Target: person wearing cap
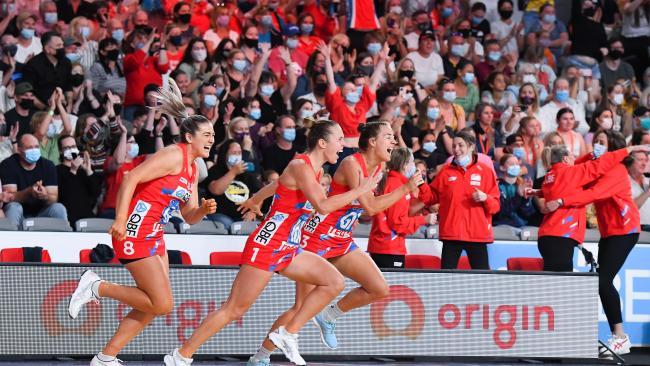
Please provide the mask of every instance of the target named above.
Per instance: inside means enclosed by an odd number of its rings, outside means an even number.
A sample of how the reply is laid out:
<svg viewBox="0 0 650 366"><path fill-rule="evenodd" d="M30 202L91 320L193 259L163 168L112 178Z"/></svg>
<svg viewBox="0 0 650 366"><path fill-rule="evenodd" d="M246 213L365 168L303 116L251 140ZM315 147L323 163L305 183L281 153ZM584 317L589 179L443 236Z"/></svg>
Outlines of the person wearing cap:
<svg viewBox="0 0 650 366"><path fill-rule="evenodd" d="M294 24L288 24L285 28L283 33L285 37L285 43L284 43L289 51L292 63L292 64L300 66L300 70L305 70L309 56L298 48L299 41L298 37L300 33L300 29ZM286 79L286 68L287 66L282 58L278 47L274 47L271 51L268 63L269 70L273 72L278 78L284 82Z"/></svg>
<svg viewBox="0 0 650 366"><path fill-rule="evenodd" d="M35 28L37 17L29 12L23 11L16 17L16 24L19 30L19 36L17 45L18 49L15 57L17 62L21 63L25 63L32 57L42 52L43 48L41 43L41 39L35 36Z"/></svg>
<svg viewBox="0 0 650 366"><path fill-rule="evenodd" d="M66 93L72 91L71 73L72 69L71 63L66 57L62 37L57 33L53 32L49 32L42 35L43 48L43 52L33 57L25 66L23 70L23 79L28 82L33 86L33 93L36 98L34 103L37 108L43 109L52 94L57 87L61 88Z"/></svg>
<svg viewBox="0 0 650 366"><path fill-rule="evenodd" d="M415 70L415 79L424 87L430 87L434 86L438 79L442 76L444 76L444 70L442 58L433 50L436 42L435 32L428 30L420 34L418 42L418 49L405 56L413 62Z"/></svg>
<svg viewBox="0 0 650 366"><path fill-rule="evenodd" d="M15 88L15 108L8 110L5 114L5 119L7 123L7 130L10 130L14 125L18 124L19 127L18 138L23 135L30 132L30 122L35 111L34 104L33 86L27 82L19 82ZM15 149L17 141L12 141L13 146Z"/></svg>

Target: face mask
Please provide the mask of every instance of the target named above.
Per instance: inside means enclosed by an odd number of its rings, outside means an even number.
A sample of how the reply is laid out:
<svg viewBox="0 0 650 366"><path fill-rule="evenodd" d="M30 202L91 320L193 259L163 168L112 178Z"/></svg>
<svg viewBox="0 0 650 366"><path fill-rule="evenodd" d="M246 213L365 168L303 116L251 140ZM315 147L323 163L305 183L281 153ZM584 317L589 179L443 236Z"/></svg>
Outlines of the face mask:
<svg viewBox="0 0 650 366"><path fill-rule="evenodd" d="M453 8L449 7L445 7L441 12L441 15L443 18L447 18L453 14Z"/></svg>
<svg viewBox="0 0 650 366"><path fill-rule="evenodd" d="M353 105L359 102L360 98L358 91L353 91L355 92L350 92L346 94L345 98L347 103Z"/></svg>
<svg viewBox="0 0 650 366"><path fill-rule="evenodd" d="M448 92L444 92L443 95L443 99L447 101L448 102L453 103L456 99L456 93L455 91L452 91Z"/></svg>
<svg viewBox="0 0 650 366"><path fill-rule="evenodd" d="M123 29L116 29L118 30L113 30L111 34L112 38L119 42L120 44L124 38L124 36L125 34Z"/></svg>
<svg viewBox="0 0 650 366"><path fill-rule="evenodd" d="M491 51L490 53L489 51L488 57L490 61L497 62L501 59L502 55L501 52L497 51Z"/></svg>
<svg viewBox="0 0 650 366"><path fill-rule="evenodd" d="M529 106L533 104L535 102L535 98L534 97L526 96L525 97L521 97L520 99L523 105Z"/></svg>
<svg viewBox="0 0 650 366"><path fill-rule="evenodd" d="M53 124L49 124L47 132L47 137L50 138L54 137L56 135L57 131L57 129L55 125Z"/></svg>
<svg viewBox="0 0 650 366"><path fill-rule="evenodd" d="M412 70L400 70L398 74L399 78L403 78L412 79L414 75L414 71Z"/></svg>
<svg viewBox="0 0 650 366"><path fill-rule="evenodd" d="M586 17L593 17L595 14L596 10L594 7L590 7L582 10L583 15Z"/></svg>
<svg viewBox="0 0 650 366"><path fill-rule="evenodd" d="M287 47L291 49L294 49L298 47L299 43L298 39L292 38L288 38L286 42Z"/></svg>
<svg viewBox="0 0 650 366"><path fill-rule="evenodd" d="M300 111L300 115L302 119L308 118L312 116L313 115L313 111L305 109L304 109Z"/></svg>
<svg viewBox="0 0 650 366"><path fill-rule="evenodd" d="M21 37L25 38L26 39L32 39L35 33L34 29L23 28L21 31Z"/></svg>
<svg viewBox="0 0 650 366"><path fill-rule="evenodd" d="M597 159L607 152L607 147L604 146L604 145L597 143L594 144L593 156Z"/></svg>
<svg viewBox="0 0 650 366"><path fill-rule="evenodd" d="M326 83L316 83L314 87L314 94L318 96L321 96L325 94L328 87L328 84Z"/></svg>
<svg viewBox="0 0 650 366"><path fill-rule="evenodd" d="M201 62L205 60L207 57L207 51L204 49L199 49L197 50L192 50L192 55L195 61Z"/></svg>
<svg viewBox="0 0 650 366"><path fill-rule="evenodd" d="M203 102L206 107L213 107L217 105L217 96L215 95L209 94L204 96L204 100Z"/></svg>
<svg viewBox="0 0 650 366"><path fill-rule="evenodd" d="M138 42L135 44L135 48L139 50L140 49L144 48L145 44L142 42Z"/></svg>
<svg viewBox="0 0 650 366"><path fill-rule="evenodd" d="M525 74L522 79L523 83L528 83L535 84L537 81L536 76L532 74Z"/></svg>
<svg viewBox="0 0 650 366"><path fill-rule="evenodd" d="M24 99L18 104L24 109L29 109L27 110L33 109L34 102L33 99Z"/></svg>
<svg viewBox="0 0 650 366"><path fill-rule="evenodd" d="M114 49L114 50L107 51L107 53L106 58L111 61L117 61L117 60L119 56L119 51L118 49Z"/></svg>
<svg viewBox="0 0 650 366"><path fill-rule="evenodd" d="M258 120L260 117L261 119L261 109L259 108L254 108L250 110L250 117L254 120Z"/></svg>
<svg viewBox="0 0 650 366"><path fill-rule="evenodd" d="M179 14L178 17L179 21L184 24L188 24L190 22L191 18L191 14L187 13L188 14Z"/></svg>
<svg viewBox="0 0 650 366"><path fill-rule="evenodd" d="M430 22L426 21L426 22L419 23L417 24L417 28L422 32L424 32L428 30L430 30L431 27Z"/></svg>
<svg viewBox="0 0 650 366"><path fill-rule="evenodd" d="M367 66L359 65L358 67L357 65L357 70L361 71L362 72L366 75L371 76L374 71L374 66L372 65Z"/></svg>
<svg viewBox="0 0 650 366"><path fill-rule="evenodd" d="M650 117L645 117L640 119L640 125L642 129L646 130L650 130Z"/></svg>
<svg viewBox="0 0 650 366"><path fill-rule="evenodd" d="M507 20L511 18L513 14L513 10L503 10L499 9L498 12L500 16L503 20Z"/></svg>
<svg viewBox="0 0 650 366"><path fill-rule="evenodd" d="M378 54L381 50L382 46L381 44L376 42L372 42L367 45L367 51L373 56Z"/></svg>
<svg viewBox="0 0 650 366"><path fill-rule="evenodd" d="M434 121L438 119L440 115L440 109L436 107L430 107L428 108L427 109L427 116L430 120Z"/></svg>
<svg viewBox="0 0 650 366"><path fill-rule="evenodd" d="M260 93L262 96L269 97L275 92L273 85L267 84L263 84L260 89Z"/></svg>
<svg viewBox="0 0 650 366"><path fill-rule="evenodd" d="M522 147L514 147L512 153L513 151L513 155L519 159L524 159L526 153L524 148Z"/></svg>
<svg viewBox="0 0 650 366"><path fill-rule="evenodd" d="M296 130L294 129L284 129L283 136L284 139L291 142L295 140L296 136Z"/></svg>
<svg viewBox="0 0 650 366"><path fill-rule="evenodd" d="M545 14L543 17L543 22L547 23L548 24L554 23L556 19L556 16L552 14Z"/></svg>
<svg viewBox="0 0 650 366"><path fill-rule="evenodd" d="M230 17L227 15L221 15L217 17L217 24L222 27L226 27L229 23L229 21Z"/></svg>
<svg viewBox="0 0 650 366"><path fill-rule="evenodd" d="M402 10L401 6L391 6L389 10L390 13L398 14L398 15L402 14Z"/></svg>
<svg viewBox="0 0 650 366"><path fill-rule="evenodd" d="M183 41L183 37L180 35L176 35L178 36L173 36L169 37L170 43L175 46L177 47L181 46Z"/></svg>
<svg viewBox="0 0 650 366"><path fill-rule="evenodd" d="M129 147L129 149L127 153L129 157L133 159L134 158L138 156L139 152L139 145L135 143L131 143Z"/></svg>
<svg viewBox="0 0 650 366"><path fill-rule="evenodd" d="M301 24L300 28L303 35L307 35L312 33L314 26L313 24Z"/></svg>
<svg viewBox="0 0 650 366"><path fill-rule="evenodd" d="M437 148L437 146L435 142L431 141L427 142L425 142L422 147L423 149L424 150L429 153L433 153Z"/></svg>
<svg viewBox="0 0 650 366"><path fill-rule="evenodd" d="M79 34L84 38L88 38L90 34L90 28L86 26L79 28Z"/></svg>
<svg viewBox="0 0 650 366"><path fill-rule="evenodd" d="M618 93L613 96L613 102L615 105L619 105L623 104L624 100L624 95L619 93Z"/></svg>
<svg viewBox="0 0 650 366"><path fill-rule="evenodd" d="M603 129L607 130L611 129L613 125L613 121L612 118L603 118L601 123L600 125Z"/></svg>
<svg viewBox="0 0 650 366"><path fill-rule="evenodd" d="M227 158L227 165L231 167L232 167L238 164L242 161L242 156L240 155L229 155Z"/></svg>
<svg viewBox="0 0 650 366"><path fill-rule="evenodd" d="M226 88L221 87L217 87L216 90L216 96L221 96L225 89Z"/></svg>
<svg viewBox="0 0 650 366"><path fill-rule="evenodd" d="M71 76L71 81L73 86L76 87L80 86L84 81L84 76L80 74L75 74Z"/></svg>
<svg viewBox="0 0 650 366"><path fill-rule="evenodd" d="M623 56L623 52L619 51L621 50L615 49L617 50L612 50L610 51L608 56L613 60L617 60L621 58Z"/></svg>
<svg viewBox="0 0 650 366"><path fill-rule="evenodd" d="M517 177L520 175L521 171L521 166L517 165L512 165L507 168L507 174L511 177Z"/></svg>
<svg viewBox="0 0 650 366"><path fill-rule="evenodd" d="M30 164L33 164L37 162L41 157L41 152L39 148L34 148L32 149L28 149L24 151L25 155L24 159Z"/></svg>
<svg viewBox="0 0 650 366"><path fill-rule="evenodd" d="M48 13L44 13L44 20L47 24L51 25L55 24L58 20L58 14L55 12L46 12Z"/></svg>
<svg viewBox="0 0 650 366"><path fill-rule="evenodd" d="M467 154L455 159L456 164L459 166L464 168L465 167L471 162L471 158L469 154Z"/></svg>
<svg viewBox="0 0 650 366"><path fill-rule="evenodd" d="M258 46L258 39L243 38L245 39L243 40L245 45L250 48L257 48Z"/></svg>
<svg viewBox="0 0 650 366"><path fill-rule="evenodd" d="M236 70L240 72L242 72L246 69L247 65L247 61L245 60L234 60L233 64L233 68Z"/></svg>
<svg viewBox="0 0 650 366"><path fill-rule="evenodd" d="M567 90L557 90L555 94L556 100L561 103L562 103L566 102L569 98L569 91Z"/></svg>
<svg viewBox="0 0 650 366"><path fill-rule="evenodd" d="M79 154L79 150L76 148L71 148L73 149L68 149L63 151L63 156L65 160L69 160L70 161L75 159Z"/></svg>
<svg viewBox="0 0 650 366"><path fill-rule="evenodd" d="M81 55L77 53L66 53L66 58L72 62L77 62L81 57Z"/></svg>
<svg viewBox="0 0 650 366"><path fill-rule="evenodd" d="M471 20L474 25L478 25L485 19L481 17L472 16L472 18Z"/></svg>
<svg viewBox="0 0 650 366"><path fill-rule="evenodd" d="M465 55L467 52L467 47L463 44L456 44L451 46L451 53L455 56L460 57L465 56Z"/></svg>
<svg viewBox="0 0 650 366"><path fill-rule="evenodd" d="M410 164L406 167L405 172L405 176L410 179L416 172L416 168L414 164Z"/></svg>
<svg viewBox="0 0 650 366"><path fill-rule="evenodd" d="M271 15L263 15L261 19L261 24L265 26L266 27L271 27L273 24L273 19Z"/></svg>
<svg viewBox="0 0 650 366"><path fill-rule="evenodd" d="M463 80L465 84L472 84L475 79L475 77L474 73L467 73L463 76Z"/></svg>

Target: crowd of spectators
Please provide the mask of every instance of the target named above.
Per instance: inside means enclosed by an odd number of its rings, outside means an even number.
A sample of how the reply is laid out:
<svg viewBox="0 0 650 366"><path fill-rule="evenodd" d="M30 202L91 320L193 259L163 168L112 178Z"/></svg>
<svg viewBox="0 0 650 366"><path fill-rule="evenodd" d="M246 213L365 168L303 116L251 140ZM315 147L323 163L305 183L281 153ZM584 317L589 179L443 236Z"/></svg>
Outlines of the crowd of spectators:
<svg viewBox="0 0 650 366"><path fill-rule="evenodd" d="M124 175L156 151L179 140L178 120L149 108L157 103L152 94L172 78L178 85L189 113L203 115L213 122L216 142L209 159L199 161L201 197L217 199L218 209L210 218L228 227L235 221L257 219L253 214L241 215L225 193L234 182L247 186L251 194L277 178L296 152L305 150L306 134L315 119L328 118L340 123L346 137L340 159L358 150L357 124L383 119L391 124L400 147L409 147L429 183L450 159L453 135L463 130L475 135L479 160L495 166L502 206L493 223L519 227L541 223L543 203L524 194L526 188L538 188L549 166L542 155L544 147L565 144L576 157L600 149L604 130L621 132L630 144L650 143L650 0L348 0L212 0L176 1L0 0L0 205L0 214L20 225L24 217L45 216L75 221L85 217L114 217L116 194ZM635 201L640 208L642 229L650 229L650 189L648 156L636 152L627 164ZM321 180L326 190L336 165Z"/></svg>

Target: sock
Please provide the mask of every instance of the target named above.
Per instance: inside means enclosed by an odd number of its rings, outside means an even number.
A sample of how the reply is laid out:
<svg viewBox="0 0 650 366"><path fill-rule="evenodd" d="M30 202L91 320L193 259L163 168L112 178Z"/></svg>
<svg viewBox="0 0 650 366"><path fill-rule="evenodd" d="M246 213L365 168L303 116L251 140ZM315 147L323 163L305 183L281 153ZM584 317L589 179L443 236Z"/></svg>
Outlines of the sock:
<svg viewBox="0 0 650 366"><path fill-rule="evenodd" d="M112 356L106 355L101 352L97 354L97 358L102 361L104 362L108 362L113 361L116 357L117 356Z"/></svg>
<svg viewBox="0 0 650 366"><path fill-rule="evenodd" d="M330 322L335 322L337 318L343 315L344 313L338 306L336 303L327 307L326 307L322 313L323 319Z"/></svg>
<svg viewBox="0 0 650 366"><path fill-rule="evenodd" d="M91 290L94 296L98 299L100 299L101 298L98 293L99 293L99 286L101 282L103 282L102 280L98 280L98 281L93 282L91 286Z"/></svg>
<svg viewBox="0 0 650 366"><path fill-rule="evenodd" d="M193 359L191 358L187 358L182 355L179 350L180 349L176 349L175 352L175 356L176 356L185 362L185 363L190 364L192 363Z"/></svg>
<svg viewBox="0 0 650 366"><path fill-rule="evenodd" d="M269 359L273 351L272 350L268 350L262 346L253 357L253 358L255 361L259 361L267 359Z"/></svg>

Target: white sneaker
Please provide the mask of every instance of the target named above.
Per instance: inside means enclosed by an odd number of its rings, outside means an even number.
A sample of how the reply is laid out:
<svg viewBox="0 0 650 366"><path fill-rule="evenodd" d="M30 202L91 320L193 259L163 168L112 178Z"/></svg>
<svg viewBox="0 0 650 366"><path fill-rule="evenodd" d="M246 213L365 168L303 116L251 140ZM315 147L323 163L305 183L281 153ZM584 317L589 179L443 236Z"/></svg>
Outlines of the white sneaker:
<svg viewBox="0 0 650 366"><path fill-rule="evenodd" d="M298 335L287 332L284 326L280 326L278 329L270 333L268 337L273 342L275 346L279 348L290 361L299 366L303 366L307 364L304 359L300 355L298 349Z"/></svg>
<svg viewBox="0 0 650 366"><path fill-rule="evenodd" d="M71 297L69 302L68 313L71 319L76 319L83 305L84 305L92 301L99 302L99 300L92 291L92 284L101 280L99 276L90 270L86 270L81 276L79 280L78 285Z"/></svg>
<svg viewBox="0 0 650 366"><path fill-rule="evenodd" d="M626 333L623 337L618 337L614 334L608 341L608 345L610 349L614 351L615 354L621 355L630 353L631 343L629 337ZM612 358L613 356L607 348L601 346L599 354L602 357Z"/></svg>
<svg viewBox="0 0 650 366"><path fill-rule="evenodd" d="M164 364L167 366L186 366L190 365L193 361L193 359L188 359L180 355L178 351L178 347L177 349L174 349L172 353L164 356Z"/></svg>
<svg viewBox="0 0 650 366"><path fill-rule="evenodd" d="M97 355L90 361L90 366L123 366L122 361L116 358L112 360L108 361L104 361L99 359Z"/></svg>

